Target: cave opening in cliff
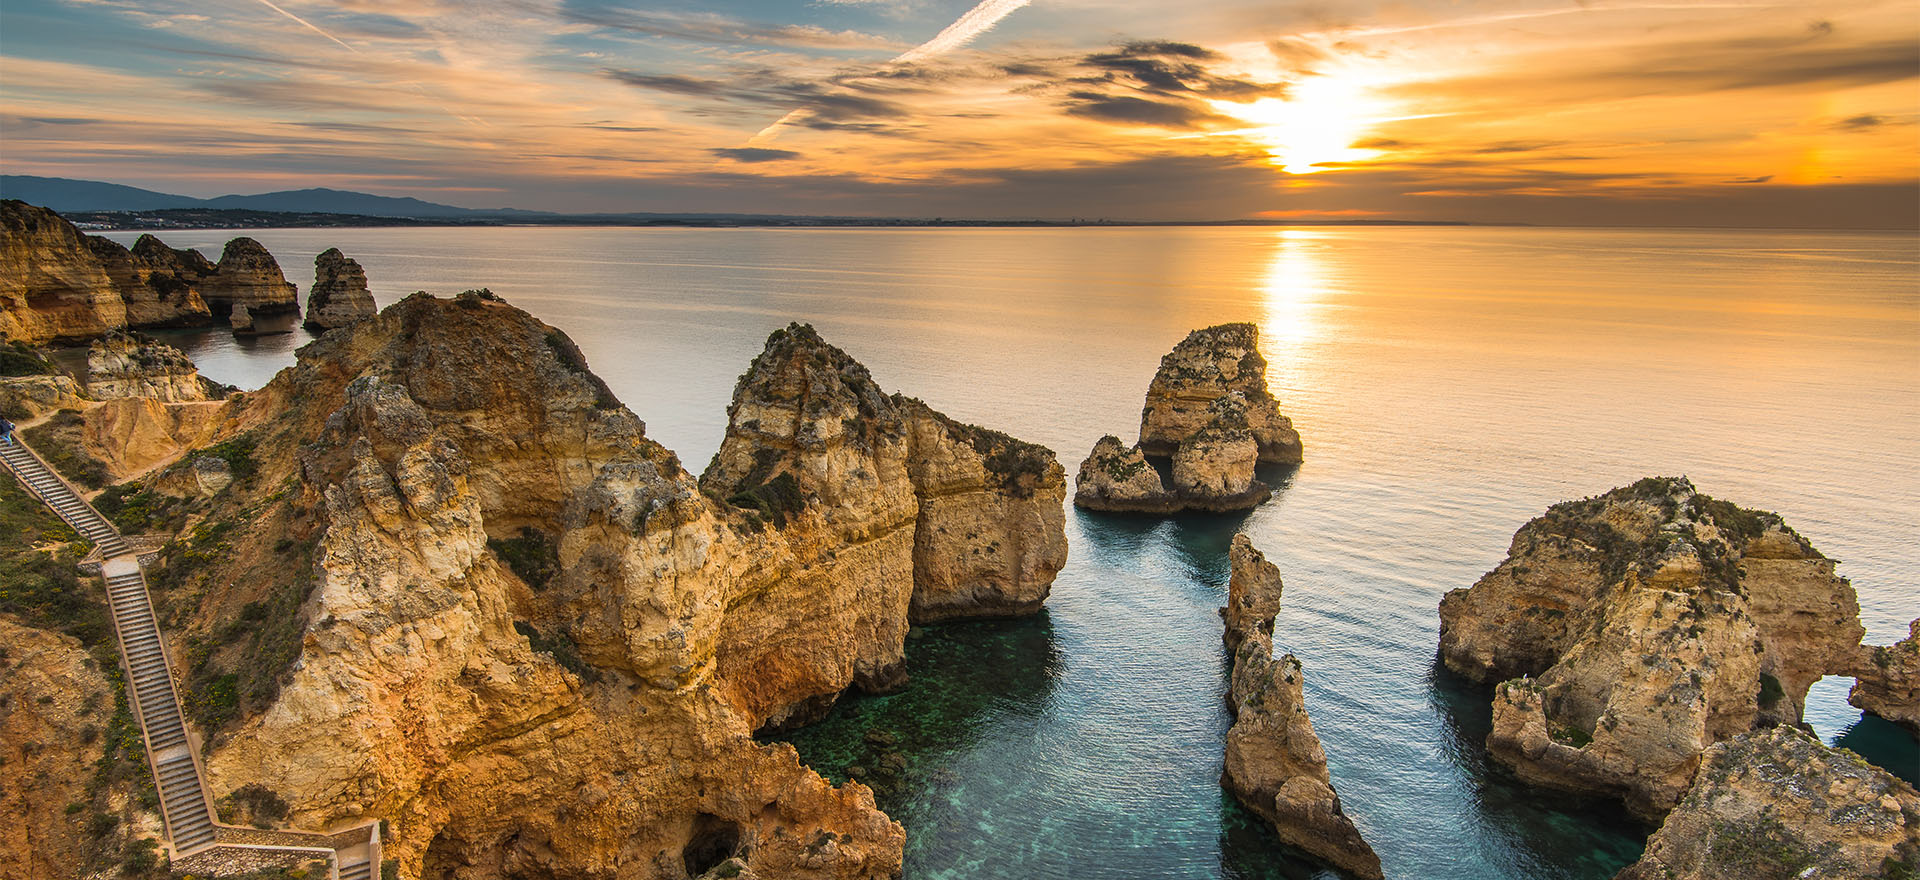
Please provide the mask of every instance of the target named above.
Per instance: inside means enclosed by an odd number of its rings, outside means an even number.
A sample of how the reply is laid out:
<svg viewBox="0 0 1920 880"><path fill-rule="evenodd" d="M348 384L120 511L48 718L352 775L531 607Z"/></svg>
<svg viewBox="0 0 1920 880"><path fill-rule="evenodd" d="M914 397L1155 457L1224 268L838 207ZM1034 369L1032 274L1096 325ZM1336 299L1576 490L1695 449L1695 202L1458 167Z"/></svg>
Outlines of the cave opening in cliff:
<svg viewBox="0 0 1920 880"><path fill-rule="evenodd" d="M740 848L741 828L738 823L702 812L694 820L689 838L682 851L683 864L689 878L701 876L737 854Z"/></svg>

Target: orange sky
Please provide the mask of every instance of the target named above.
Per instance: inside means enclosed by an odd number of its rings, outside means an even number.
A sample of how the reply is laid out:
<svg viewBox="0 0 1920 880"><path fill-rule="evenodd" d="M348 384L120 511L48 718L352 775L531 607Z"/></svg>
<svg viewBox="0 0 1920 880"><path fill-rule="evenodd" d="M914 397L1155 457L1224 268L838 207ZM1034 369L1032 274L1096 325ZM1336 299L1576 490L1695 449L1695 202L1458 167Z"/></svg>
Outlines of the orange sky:
<svg viewBox="0 0 1920 880"><path fill-rule="evenodd" d="M588 0L271 2L264 0L23 0L0 7L0 160L6 172L102 180L200 196L324 185L463 205L567 211L709 211L868 215L1165 219L1367 217L1505 222L1915 227L1920 215L1920 1L1789 4L1720 2L1439 3L1056 0L747 0L622 4Z"/></svg>

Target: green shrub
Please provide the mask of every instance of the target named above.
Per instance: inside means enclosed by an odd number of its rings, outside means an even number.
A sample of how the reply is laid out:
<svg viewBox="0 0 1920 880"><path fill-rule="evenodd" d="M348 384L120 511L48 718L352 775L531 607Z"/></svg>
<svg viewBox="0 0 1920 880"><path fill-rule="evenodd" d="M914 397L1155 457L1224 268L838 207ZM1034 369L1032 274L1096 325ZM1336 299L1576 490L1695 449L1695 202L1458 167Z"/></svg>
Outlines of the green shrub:
<svg viewBox="0 0 1920 880"><path fill-rule="evenodd" d="M41 424L21 431L22 436L47 462L68 479L89 489L101 488L111 481L111 475L106 465L85 451L82 439L84 416L78 410L68 409L59 412Z"/></svg>
<svg viewBox="0 0 1920 880"><path fill-rule="evenodd" d="M1771 674L1763 672L1759 675L1760 687L1758 698L1759 706L1764 709L1773 708L1785 695L1784 689L1778 679Z"/></svg>
<svg viewBox="0 0 1920 880"><path fill-rule="evenodd" d="M10 341L0 345L0 377L14 377L51 374L55 372L50 362L32 347L17 341Z"/></svg>
<svg viewBox="0 0 1920 880"><path fill-rule="evenodd" d="M536 591L544 590L559 572L560 565L556 543L544 532L533 527L522 527L517 538L501 539L488 539L487 544L490 550L532 589Z"/></svg>

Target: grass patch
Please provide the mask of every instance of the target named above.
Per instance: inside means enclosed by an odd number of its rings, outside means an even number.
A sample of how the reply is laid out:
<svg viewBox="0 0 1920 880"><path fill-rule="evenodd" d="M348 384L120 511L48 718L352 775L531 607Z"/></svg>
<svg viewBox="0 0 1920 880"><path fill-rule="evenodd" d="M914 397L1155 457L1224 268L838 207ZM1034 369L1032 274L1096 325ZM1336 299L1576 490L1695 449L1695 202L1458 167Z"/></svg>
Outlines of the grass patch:
<svg viewBox="0 0 1920 880"><path fill-rule="evenodd" d="M50 362L31 346L17 341L10 341L0 345L0 377L16 377L53 374L55 371Z"/></svg>
<svg viewBox="0 0 1920 880"><path fill-rule="evenodd" d="M93 501L94 507L123 533L131 535L175 532L182 526L191 505L187 500L155 492L139 484L130 483L106 487Z"/></svg>
<svg viewBox="0 0 1920 880"><path fill-rule="evenodd" d="M104 600L80 578L75 563L91 549L66 525L10 478L0 478L0 532L14 537L0 544L0 612L14 615L27 626L64 633L77 639L87 648L102 646L118 651ZM65 542L65 546L49 552L33 549L36 544Z"/></svg>
<svg viewBox="0 0 1920 880"><path fill-rule="evenodd" d="M1770 816L1763 815L1755 820L1741 823L1717 823L1710 844L1712 860L1726 876L1738 876L1752 880L1789 880L1817 863L1817 854L1807 848L1787 826Z"/></svg>
<svg viewBox="0 0 1920 880"><path fill-rule="evenodd" d="M259 465L254 455L257 445L257 438L250 435L243 435L216 444L189 456L183 457L182 461L201 456L217 457L229 465L231 475L236 482L247 482L258 473Z"/></svg>
<svg viewBox="0 0 1920 880"><path fill-rule="evenodd" d="M272 790L256 782L249 782L222 798L217 805L222 822L245 821L257 828L267 829L284 822L290 811L289 805Z"/></svg>
<svg viewBox="0 0 1920 880"><path fill-rule="evenodd" d="M112 478L107 466L86 452L83 440L84 416L79 410L63 409L43 423L20 432L26 441L52 466L68 479L89 489L98 489L108 484Z"/></svg>
<svg viewBox="0 0 1920 880"><path fill-rule="evenodd" d="M530 527L522 527L518 537L506 539L488 538L488 548L534 591L544 590L558 573L560 566L556 544L544 531Z"/></svg>

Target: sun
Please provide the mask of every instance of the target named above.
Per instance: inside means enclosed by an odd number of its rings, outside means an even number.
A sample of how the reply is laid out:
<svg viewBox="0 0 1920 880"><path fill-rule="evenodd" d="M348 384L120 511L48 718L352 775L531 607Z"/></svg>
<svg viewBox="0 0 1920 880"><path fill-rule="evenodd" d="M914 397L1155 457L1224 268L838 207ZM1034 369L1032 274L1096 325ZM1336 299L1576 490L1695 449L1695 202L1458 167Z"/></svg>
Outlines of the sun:
<svg viewBox="0 0 1920 880"><path fill-rule="evenodd" d="M1309 174L1378 156L1382 151L1353 146L1375 125L1393 118L1385 101L1373 94L1377 79L1353 71L1308 77L1294 84L1286 98L1262 98L1247 104L1216 100L1210 102L1217 111L1252 124L1249 128L1223 133L1243 136L1267 146L1273 163L1291 174Z"/></svg>

